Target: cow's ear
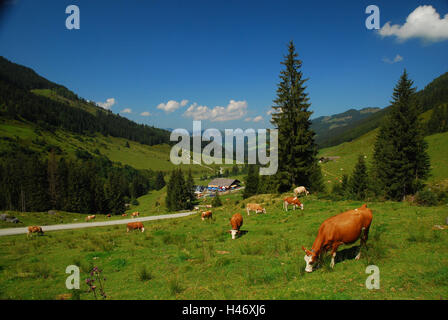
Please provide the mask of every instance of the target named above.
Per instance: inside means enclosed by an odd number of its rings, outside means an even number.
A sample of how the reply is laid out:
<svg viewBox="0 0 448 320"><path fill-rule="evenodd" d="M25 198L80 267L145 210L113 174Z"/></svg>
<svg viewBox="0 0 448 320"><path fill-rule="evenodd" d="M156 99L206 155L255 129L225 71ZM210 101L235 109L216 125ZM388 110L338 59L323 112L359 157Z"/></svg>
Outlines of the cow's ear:
<svg viewBox="0 0 448 320"><path fill-rule="evenodd" d="M302 245L302 249L308 256L309 254L309 250L308 250L303 246Z"/></svg>

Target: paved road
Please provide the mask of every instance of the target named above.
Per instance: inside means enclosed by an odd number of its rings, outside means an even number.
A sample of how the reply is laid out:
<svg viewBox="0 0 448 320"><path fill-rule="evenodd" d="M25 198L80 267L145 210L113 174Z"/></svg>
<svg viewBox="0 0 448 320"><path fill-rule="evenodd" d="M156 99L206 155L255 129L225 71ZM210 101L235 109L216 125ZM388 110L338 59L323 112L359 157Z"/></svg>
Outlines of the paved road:
<svg viewBox="0 0 448 320"><path fill-rule="evenodd" d="M190 211L192 212L187 212L154 216L149 216L145 217L117 220L106 221L96 222L72 223L62 224L56 225L42 226L43 232L62 230L74 229L106 226L115 225L126 224L130 222L158 220L175 218L188 216L197 213L197 211ZM27 234L27 227L23 228L16 228L0 229L0 236L4 236L20 234Z"/></svg>

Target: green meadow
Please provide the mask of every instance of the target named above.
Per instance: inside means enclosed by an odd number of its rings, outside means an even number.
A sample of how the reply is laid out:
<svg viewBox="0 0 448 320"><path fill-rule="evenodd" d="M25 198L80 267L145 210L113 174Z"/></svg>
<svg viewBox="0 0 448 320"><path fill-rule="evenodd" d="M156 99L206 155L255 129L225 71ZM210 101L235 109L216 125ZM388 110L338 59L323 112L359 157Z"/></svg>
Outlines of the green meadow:
<svg viewBox="0 0 448 320"><path fill-rule="evenodd" d="M378 128L352 141L343 143L337 146L321 149L319 152L319 157L327 157L340 156L338 159L321 164L325 184L329 187L329 191L331 191L331 185L340 180L344 174L351 175L360 154L365 155L367 163L371 163L373 155L373 148L378 130ZM430 184L448 179L448 132L443 133L431 135L426 137L428 144L428 153L430 157L431 165L430 177L428 181Z"/></svg>
<svg viewBox="0 0 448 320"><path fill-rule="evenodd" d="M79 266L81 271L81 289L71 298L94 299L93 294L87 292L85 281L91 268L98 265L106 279L104 288L109 299L448 299L448 230L432 230L434 225L443 224L447 215L447 207L417 207L406 203L384 202L367 204L373 211L373 219L366 250L359 261L353 260L360 243L340 247L334 269L329 268L329 257L325 258L321 267L312 273L305 273L304 253L300 246L311 247L321 223L327 218L340 212L361 206L361 202L342 201L337 202L318 199L315 195L302 198L306 209L282 211L281 196L259 195L243 201L238 193L222 197L224 206L213 210L213 220L201 221L199 214L177 219L145 222L145 232L126 233L125 225L51 232L28 239L23 235L0 237L0 299L57 299L58 295L74 292L65 288L66 267L73 264ZM234 241L226 231L230 229L229 218L238 211L244 216L243 235ZM368 290L365 285L367 265L377 265L380 271L380 290ZM267 214L246 214L244 207L247 202L259 202L267 208ZM140 199L142 208L153 199Z"/></svg>

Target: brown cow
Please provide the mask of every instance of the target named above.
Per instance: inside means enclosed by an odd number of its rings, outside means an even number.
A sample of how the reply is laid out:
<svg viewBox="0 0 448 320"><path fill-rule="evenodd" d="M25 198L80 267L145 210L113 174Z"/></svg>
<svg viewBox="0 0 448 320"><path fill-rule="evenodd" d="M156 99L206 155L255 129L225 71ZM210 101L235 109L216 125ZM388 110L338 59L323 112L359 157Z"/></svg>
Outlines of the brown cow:
<svg viewBox="0 0 448 320"><path fill-rule="evenodd" d="M110 218L111 216L111 214L107 214L106 218L107 217Z"/></svg>
<svg viewBox="0 0 448 320"><path fill-rule="evenodd" d="M201 219L204 221L207 218L208 219L212 218L212 211L203 211L201 215Z"/></svg>
<svg viewBox="0 0 448 320"><path fill-rule="evenodd" d="M87 216L85 220L88 221L89 221L96 218L96 215L90 215L88 216Z"/></svg>
<svg viewBox="0 0 448 320"><path fill-rule="evenodd" d="M142 222L132 222L127 224L127 232L131 231L129 230L133 230L138 229L142 231L140 232L144 232L144 226Z"/></svg>
<svg viewBox="0 0 448 320"><path fill-rule="evenodd" d="M284 197L283 207L287 212L288 210L288 205L291 204L293 205L293 210L297 209L295 208L300 206L301 210L305 209L303 205L297 197L286 197L285 199Z"/></svg>
<svg viewBox="0 0 448 320"><path fill-rule="evenodd" d="M341 213L325 220L321 225L319 229L318 234L314 242L311 251L302 246L302 248L306 254L304 258L306 262L305 272L313 272L313 266L323 253L331 249L332 260L330 266L334 268L334 260L338 247L343 244L351 244L361 238L361 246L365 246L368 238L368 234L372 219L372 212L365 204L359 208ZM360 257L360 251L355 258L357 261Z"/></svg>
<svg viewBox="0 0 448 320"><path fill-rule="evenodd" d="M246 210L248 215L250 215L250 211L255 211L257 213L266 213L266 209L261 206L261 205L254 203L248 203L246 206Z"/></svg>
<svg viewBox="0 0 448 320"><path fill-rule="evenodd" d="M124 217L128 215L127 214L125 213L120 216Z"/></svg>
<svg viewBox="0 0 448 320"><path fill-rule="evenodd" d="M231 233L232 239L235 239L237 234L239 234L241 233L240 229L243 224L243 218L241 214L239 213L235 213L230 219L230 223L232 227L232 229L227 232L230 233Z"/></svg>
<svg viewBox="0 0 448 320"><path fill-rule="evenodd" d="M138 217L139 216L139 212L134 212L130 215L133 217Z"/></svg>
<svg viewBox="0 0 448 320"><path fill-rule="evenodd" d="M41 235L45 234L44 233L41 227L39 226L28 226L28 230L27 237L28 237L33 233L37 233Z"/></svg>

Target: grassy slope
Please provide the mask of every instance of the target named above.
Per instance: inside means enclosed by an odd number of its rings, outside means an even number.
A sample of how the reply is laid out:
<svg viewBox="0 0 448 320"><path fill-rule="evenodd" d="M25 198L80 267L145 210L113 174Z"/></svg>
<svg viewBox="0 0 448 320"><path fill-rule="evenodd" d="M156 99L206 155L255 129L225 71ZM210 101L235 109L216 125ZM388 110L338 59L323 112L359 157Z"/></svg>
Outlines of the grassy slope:
<svg viewBox="0 0 448 320"><path fill-rule="evenodd" d="M5 139L5 137L14 139L19 138L22 145L37 151L42 151L45 146L33 143L33 139L45 140L46 145L52 145L60 147L63 151L72 156L77 149L83 149L89 151L92 155L96 149L113 161L129 165L137 169L150 169L158 171L169 171L177 167L170 160L170 152L171 148L168 144L150 146L127 140L123 138L107 137L100 134L93 136L82 136L58 129L54 134L46 131L37 132L35 125L28 123L0 119L0 137ZM194 165L192 171L197 174L204 173L210 174L212 171L198 165ZM8 144L4 140L0 140L0 151L6 149ZM185 165L180 165L184 170L192 167ZM126 141L130 144L130 148L125 147Z"/></svg>
<svg viewBox="0 0 448 320"><path fill-rule="evenodd" d="M357 161L358 155L361 154L366 155L369 163L372 159L373 151L373 147L378 129L376 129L350 142L347 142L337 146L319 150L319 156L340 156L340 159L322 164L324 179L327 185L332 185L334 182L339 181L344 173L351 174ZM448 132L437 134L426 137L429 147L428 151L431 161L431 176L428 182L435 182L448 179Z"/></svg>
<svg viewBox="0 0 448 320"><path fill-rule="evenodd" d="M91 229L54 232L27 240L25 235L0 237L0 298L31 299L54 299L58 294L67 293L65 268L72 263L81 266L81 299L93 298L83 291L87 288L84 282L89 268L95 264L104 269L103 274L106 278L106 292L111 299L439 299L448 297L448 230L430 230L434 224L441 224L446 216L446 207L427 208L413 207L405 203L370 203L374 216L369 241L368 259L365 254L359 262L349 259L337 263L333 271L327 265L310 274L304 273L303 253L300 245L311 246L321 222L326 218L344 210L358 207L361 203L324 201L309 197L304 199L305 211L282 212L280 199L266 194L245 201L265 203L268 211L266 215L244 215L243 229L248 233L234 241L225 231L229 229L229 217L235 212L242 212L242 201L233 194L228 202L223 196L224 207L213 210L214 220L202 222L198 215L172 220L145 222L146 232L126 234L124 225ZM381 290L365 289L366 265L375 264L380 268ZM145 266L151 278L143 281L138 274Z"/></svg>

